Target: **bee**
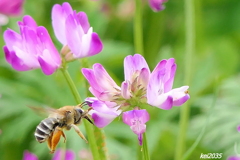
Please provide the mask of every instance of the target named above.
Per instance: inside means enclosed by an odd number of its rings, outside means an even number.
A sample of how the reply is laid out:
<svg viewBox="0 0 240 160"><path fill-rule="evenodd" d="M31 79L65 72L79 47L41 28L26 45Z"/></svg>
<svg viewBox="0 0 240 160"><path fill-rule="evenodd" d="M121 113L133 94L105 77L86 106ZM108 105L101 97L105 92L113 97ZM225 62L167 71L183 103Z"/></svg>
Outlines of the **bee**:
<svg viewBox="0 0 240 160"><path fill-rule="evenodd" d="M85 102L81 104L76 106L65 106L61 108L57 109L49 108L48 107L47 112L50 112L49 116L40 122L38 126L36 128L34 135L37 141L41 143L47 141L48 146L50 150L50 153L54 153L56 147L60 140L61 136L64 138L64 142L66 142L66 137L63 131L65 128L65 130L69 130L72 128L76 131L79 136L87 143L89 143L88 142L85 137L77 126L78 125L80 124L82 118L86 118L89 122L93 124L93 123L89 117L88 116L88 112L92 109L90 108L85 111L81 108L88 103Z"/></svg>

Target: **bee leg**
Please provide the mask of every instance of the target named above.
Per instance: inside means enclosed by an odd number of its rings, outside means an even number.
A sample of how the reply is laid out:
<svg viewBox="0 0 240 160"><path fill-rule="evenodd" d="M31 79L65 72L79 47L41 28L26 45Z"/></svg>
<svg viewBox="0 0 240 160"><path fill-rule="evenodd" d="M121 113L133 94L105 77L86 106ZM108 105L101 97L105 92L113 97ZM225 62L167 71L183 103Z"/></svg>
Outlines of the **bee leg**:
<svg viewBox="0 0 240 160"><path fill-rule="evenodd" d="M71 125L80 137L84 140L85 140L86 143L88 143L88 142L85 137L77 126L73 124L71 124Z"/></svg>
<svg viewBox="0 0 240 160"><path fill-rule="evenodd" d="M66 137L63 131L62 130L62 135L64 139L64 143L66 143Z"/></svg>
<svg viewBox="0 0 240 160"><path fill-rule="evenodd" d="M47 140L48 147L51 151L52 142L52 139L53 133L52 133Z"/></svg>
<svg viewBox="0 0 240 160"><path fill-rule="evenodd" d="M57 145L59 142L62 134L63 135L64 134L62 130L56 129L53 134L51 140L50 153L54 153Z"/></svg>

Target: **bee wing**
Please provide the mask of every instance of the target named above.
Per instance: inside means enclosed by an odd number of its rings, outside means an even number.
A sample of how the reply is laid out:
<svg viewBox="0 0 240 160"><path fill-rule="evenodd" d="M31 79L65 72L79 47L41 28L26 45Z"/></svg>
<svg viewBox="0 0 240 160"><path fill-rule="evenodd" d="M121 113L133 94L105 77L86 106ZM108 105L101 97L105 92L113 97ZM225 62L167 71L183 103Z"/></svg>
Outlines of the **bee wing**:
<svg viewBox="0 0 240 160"><path fill-rule="evenodd" d="M44 116L45 117L49 115L49 114L53 114L58 112L58 110L53 108L47 107L41 107L29 106L27 106L31 109L37 114L41 116Z"/></svg>

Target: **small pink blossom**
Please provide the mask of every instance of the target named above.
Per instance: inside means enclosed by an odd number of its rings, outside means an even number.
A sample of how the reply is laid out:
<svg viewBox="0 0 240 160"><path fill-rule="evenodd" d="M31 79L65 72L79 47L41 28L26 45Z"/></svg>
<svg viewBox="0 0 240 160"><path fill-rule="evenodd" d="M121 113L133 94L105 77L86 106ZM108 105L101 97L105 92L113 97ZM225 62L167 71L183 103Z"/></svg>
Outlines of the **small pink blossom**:
<svg viewBox="0 0 240 160"><path fill-rule="evenodd" d="M53 6L52 11L52 23L55 35L56 35L57 39L61 42L63 46L67 46L70 50L72 52L66 53L64 53L66 57L64 57L68 60L92 56L99 53L102 50L103 46L101 41L97 33L93 32L93 28L89 24L87 15L83 12L78 12L78 13L74 10L72 10L72 8L69 3L66 2L61 5L57 4Z"/></svg>
<svg viewBox="0 0 240 160"><path fill-rule="evenodd" d="M61 65L61 60L60 56L51 39L49 34L45 27L41 26L37 26L36 22L34 20L31 16L24 16L23 21L18 23L20 30L20 34L8 28L4 33L3 37L6 44L3 48L7 62L12 65L13 68L18 71L26 71L38 68L41 68L44 74L49 75L53 74Z"/></svg>

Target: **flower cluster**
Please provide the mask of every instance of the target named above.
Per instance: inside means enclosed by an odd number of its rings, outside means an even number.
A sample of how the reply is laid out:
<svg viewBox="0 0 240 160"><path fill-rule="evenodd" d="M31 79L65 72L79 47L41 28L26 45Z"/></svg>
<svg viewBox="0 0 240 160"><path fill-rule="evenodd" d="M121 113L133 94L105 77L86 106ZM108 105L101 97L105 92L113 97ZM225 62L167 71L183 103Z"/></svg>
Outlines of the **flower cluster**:
<svg viewBox="0 0 240 160"><path fill-rule="evenodd" d="M188 93L188 86L172 89L176 68L175 60L173 58L159 62L155 69L151 72L144 58L140 54L136 54L133 56L127 56L124 61L124 71L125 79L122 83L120 88L109 75L101 64L94 64L92 69L85 68L81 69L83 74L90 84L89 90L96 98L87 98L86 100L93 109L90 113L94 119L95 125L101 128L107 125L123 112L123 122L130 126L133 132L138 135L140 146L142 143L142 135L146 129L145 123L149 120L149 113L140 107L146 104L166 110L170 109L174 106L179 106L186 102L190 97Z"/></svg>
<svg viewBox="0 0 240 160"><path fill-rule="evenodd" d="M73 60L77 58L81 58L94 55L100 52L103 47L100 39L90 26L86 14L83 12L76 13L78 12L72 10L71 6L65 2L62 6L57 4L53 7L52 12L52 22L55 34L58 39L64 46L62 50L65 59L61 61L61 58L51 39L49 34L46 28L42 26L38 26L34 20L31 16L24 16L23 21L18 23L20 30L20 34L10 29L6 30L4 33L4 39L6 44L3 48L7 62L12 65L13 68L18 71L27 71L32 69L41 68L44 74L49 75L53 74L57 69L61 67L63 61L68 61Z"/></svg>

